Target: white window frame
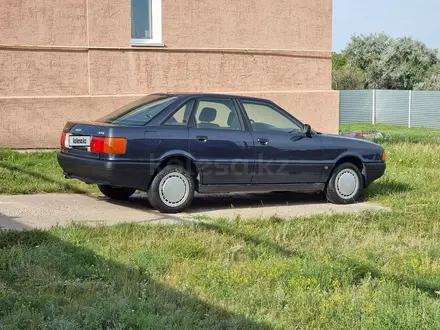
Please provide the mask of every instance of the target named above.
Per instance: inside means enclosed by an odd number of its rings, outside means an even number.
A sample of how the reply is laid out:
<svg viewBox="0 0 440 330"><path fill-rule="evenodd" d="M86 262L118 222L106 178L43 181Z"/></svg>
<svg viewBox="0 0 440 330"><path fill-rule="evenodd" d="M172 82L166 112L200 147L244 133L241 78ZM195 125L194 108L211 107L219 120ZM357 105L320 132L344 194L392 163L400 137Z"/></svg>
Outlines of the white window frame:
<svg viewBox="0 0 440 330"><path fill-rule="evenodd" d="M152 31L151 32L151 39L131 39L131 46L164 46L162 39L162 0L151 0L151 11L152 9L151 18L151 22L152 20L151 27Z"/></svg>

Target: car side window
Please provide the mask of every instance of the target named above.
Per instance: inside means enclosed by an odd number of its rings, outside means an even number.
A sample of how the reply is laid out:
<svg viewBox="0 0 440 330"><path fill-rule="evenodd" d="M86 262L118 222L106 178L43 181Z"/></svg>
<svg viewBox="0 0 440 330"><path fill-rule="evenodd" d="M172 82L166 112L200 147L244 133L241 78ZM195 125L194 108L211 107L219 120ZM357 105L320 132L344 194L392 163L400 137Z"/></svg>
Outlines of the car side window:
<svg viewBox="0 0 440 330"><path fill-rule="evenodd" d="M279 132L302 132L302 127L300 123L294 121L290 118L281 113L274 108L267 104L257 102L247 101L242 101L243 106L245 110L250 121L252 127L254 131Z"/></svg>
<svg viewBox="0 0 440 330"><path fill-rule="evenodd" d="M205 99L200 101L195 112L195 122L197 128L219 129L230 130L241 130L242 128L237 110L232 100L230 99L222 99L214 100L216 99L209 100Z"/></svg>
<svg viewBox="0 0 440 330"><path fill-rule="evenodd" d="M169 118L163 125L167 126L171 126L186 127L188 123L194 103L196 101L192 100L187 103L177 110L172 117Z"/></svg>

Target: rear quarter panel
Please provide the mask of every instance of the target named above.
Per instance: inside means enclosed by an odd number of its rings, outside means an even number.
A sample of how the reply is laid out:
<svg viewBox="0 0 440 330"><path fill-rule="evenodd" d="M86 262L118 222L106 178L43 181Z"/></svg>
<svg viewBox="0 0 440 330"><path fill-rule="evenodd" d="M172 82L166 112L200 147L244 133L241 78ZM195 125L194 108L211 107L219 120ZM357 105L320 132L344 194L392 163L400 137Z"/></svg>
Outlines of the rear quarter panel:
<svg viewBox="0 0 440 330"><path fill-rule="evenodd" d="M115 127L109 130L109 136L116 137L125 137L127 140L127 152L123 155L103 155L107 160L138 162L142 162L146 164L159 165L162 160L172 155L181 155L189 152L188 129L179 127L156 127L145 126L141 127Z"/></svg>

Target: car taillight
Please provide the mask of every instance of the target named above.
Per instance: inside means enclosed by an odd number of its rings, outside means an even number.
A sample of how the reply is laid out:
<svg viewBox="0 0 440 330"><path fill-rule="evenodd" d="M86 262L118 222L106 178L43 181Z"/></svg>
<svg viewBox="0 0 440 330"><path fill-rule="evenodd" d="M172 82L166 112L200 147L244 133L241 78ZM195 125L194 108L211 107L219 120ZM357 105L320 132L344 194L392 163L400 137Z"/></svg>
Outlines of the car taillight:
<svg viewBox="0 0 440 330"><path fill-rule="evenodd" d="M126 150L127 143L125 138L106 138L104 142L104 153L113 154L125 154Z"/></svg>
<svg viewBox="0 0 440 330"><path fill-rule="evenodd" d="M66 145L66 137L67 133L66 132L62 132L60 139L60 145L61 147L65 147Z"/></svg>
<svg viewBox="0 0 440 330"><path fill-rule="evenodd" d="M90 149L91 152L111 154L124 154L126 151L126 147L127 143L125 138L102 137L97 137L93 136L91 140Z"/></svg>
<svg viewBox="0 0 440 330"><path fill-rule="evenodd" d="M90 150L91 152L102 153L104 152L104 145L105 137L92 137L90 145Z"/></svg>

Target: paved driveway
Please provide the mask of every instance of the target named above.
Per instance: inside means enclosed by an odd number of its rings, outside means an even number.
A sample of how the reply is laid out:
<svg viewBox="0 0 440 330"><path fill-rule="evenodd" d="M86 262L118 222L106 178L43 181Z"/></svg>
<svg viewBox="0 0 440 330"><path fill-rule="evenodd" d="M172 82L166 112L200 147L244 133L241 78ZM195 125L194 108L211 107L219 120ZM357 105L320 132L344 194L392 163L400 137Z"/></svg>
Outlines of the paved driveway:
<svg viewBox="0 0 440 330"><path fill-rule="evenodd" d="M111 225L123 222L148 223L171 223L192 221L202 216L209 217L235 219L239 217L243 219L250 218L267 218L273 216L288 218L326 213L357 212L367 210L382 210L381 206L368 203L363 203L351 205L332 205L315 196L306 196L289 193L272 193L270 194L249 194L203 195L196 196L193 204L187 213L175 215L162 214L152 209L147 200L145 194L137 194L128 201L118 202L99 196L56 194L5 196L0 196L0 227L20 229L41 228L49 228L56 225L65 226L74 222L92 224L104 224Z"/></svg>

